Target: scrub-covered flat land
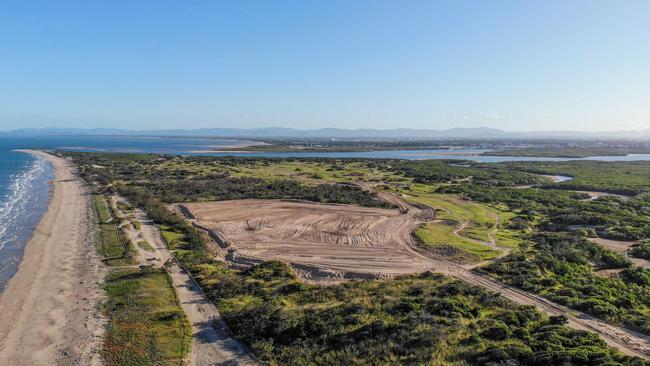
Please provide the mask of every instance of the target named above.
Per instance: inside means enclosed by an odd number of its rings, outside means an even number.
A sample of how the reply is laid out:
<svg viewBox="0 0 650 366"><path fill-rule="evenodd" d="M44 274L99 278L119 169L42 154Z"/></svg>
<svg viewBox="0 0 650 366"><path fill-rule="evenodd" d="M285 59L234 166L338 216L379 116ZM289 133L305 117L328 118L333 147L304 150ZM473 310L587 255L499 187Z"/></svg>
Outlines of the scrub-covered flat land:
<svg viewBox="0 0 650 366"><path fill-rule="evenodd" d="M85 178L103 188L104 196L118 192L150 215L180 262L194 274L208 296L214 301L234 336L246 344L261 361L273 364L490 364L643 364L616 352L610 345L632 357L650 354L650 276L634 257L644 255L645 239L650 237L650 166L647 162L609 163L596 162L483 164L460 161L425 160L257 159L71 153ZM374 280L318 283L318 276L309 276L305 271L373 274ZM597 238L631 243L629 252L598 244ZM558 184L548 176L565 175L573 179ZM617 193L594 198L582 191Z"/></svg>

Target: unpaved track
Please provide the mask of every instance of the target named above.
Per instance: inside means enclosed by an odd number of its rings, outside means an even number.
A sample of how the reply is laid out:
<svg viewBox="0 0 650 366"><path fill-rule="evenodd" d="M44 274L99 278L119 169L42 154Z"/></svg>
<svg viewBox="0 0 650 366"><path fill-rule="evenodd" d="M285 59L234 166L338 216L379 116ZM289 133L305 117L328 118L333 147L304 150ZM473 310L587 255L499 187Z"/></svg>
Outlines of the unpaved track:
<svg viewBox="0 0 650 366"><path fill-rule="evenodd" d="M440 257L420 248L411 240L406 240L412 250L431 259L435 263L436 271L458 278L474 285L480 286L498 293L516 303L524 305L532 305L550 315L566 315L569 320L569 326L575 329L595 332L601 336L609 345L618 349L625 354L632 356L645 357L650 356L650 337L640 333L618 326L609 324L586 314L555 303L542 297L501 283L487 276L475 272L469 269ZM396 200L400 198L395 196Z"/></svg>
<svg viewBox="0 0 650 366"><path fill-rule="evenodd" d="M141 264L148 264L163 268L165 262L169 261L172 265L167 267L180 302L192 326L193 332L193 339L192 350L188 356L191 365L200 366L205 366L226 364L231 365L255 365L256 363L248 354L247 350L236 340L229 335L217 309L207 298L200 287L188 273L178 265L163 240L159 231L142 210L136 209L133 218L141 223L140 231L128 224L129 236L136 240L135 244L138 249L138 256ZM154 248L154 252L149 252L141 249L136 243L140 240L145 240Z"/></svg>
<svg viewBox="0 0 650 366"><path fill-rule="evenodd" d="M202 226L218 230L238 253L243 248L246 254L259 259L281 259L293 263L307 263L311 265L350 271L369 270L400 273L410 268L412 273L420 272L419 265L409 267L400 262L384 262L384 267L368 266L369 261L364 252L369 247L376 246L376 242L369 241L365 244L341 248L334 245L342 242L349 244L351 239L331 241L329 228L332 218L310 218L309 209L327 217L329 210L341 213L349 209L356 210L344 205L323 205L308 203L299 203L310 207L307 211L303 211L304 207L292 205L288 202L265 200L240 200L185 204ZM539 296L502 284L495 280L419 248L413 241L410 230L396 232L401 236L399 240L391 240L390 244L399 248L400 253L414 263L427 262L430 270L442 273L491 290L519 304L535 306L549 315L566 315L569 319L569 326L575 329L592 331L598 334L610 345L629 355L644 357L650 356L650 337L618 326L608 324L583 313L561 306ZM381 197L407 211L411 226L418 222L415 218L424 216L417 207L413 207L398 197L383 191ZM307 253L300 251L305 242L286 244L288 239L299 237L306 232L311 240L325 240L319 247L314 243L308 243L311 250ZM267 238L273 235L279 236L265 242L259 232L269 231ZM322 230L324 235L314 237L313 230ZM365 233L365 238L376 238L378 234ZM342 249L344 254L341 258L335 257ZM393 269L387 268L392 264L398 265ZM374 209L355 208L359 210L378 210ZM337 266L332 260L339 260ZM364 226L367 231L372 226ZM380 224L379 230L385 226ZM323 262L322 258L330 258Z"/></svg>
<svg viewBox="0 0 650 366"><path fill-rule="evenodd" d="M516 303L524 305L532 305L550 315L566 315L569 319L569 326L575 329L591 331L598 334L611 346L628 355L642 357L650 356L650 337L624 328L606 323L586 314L555 303L540 296L512 287L503 284L487 276L479 274L459 265L434 256L417 248L413 248L432 258L430 259L438 265L436 270L447 275L458 278L473 285L477 285L498 293Z"/></svg>
<svg viewBox="0 0 650 366"><path fill-rule="evenodd" d="M98 284L104 276L91 239L89 220L90 211L88 197L72 166L67 160L40 152L32 152L49 160L55 168L54 192L47 211L36 228L32 238L26 245L25 252L17 273L10 281L0 300L0 365L15 366L50 365L101 365L101 358L98 351L101 347L104 320L98 308L103 292Z"/></svg>

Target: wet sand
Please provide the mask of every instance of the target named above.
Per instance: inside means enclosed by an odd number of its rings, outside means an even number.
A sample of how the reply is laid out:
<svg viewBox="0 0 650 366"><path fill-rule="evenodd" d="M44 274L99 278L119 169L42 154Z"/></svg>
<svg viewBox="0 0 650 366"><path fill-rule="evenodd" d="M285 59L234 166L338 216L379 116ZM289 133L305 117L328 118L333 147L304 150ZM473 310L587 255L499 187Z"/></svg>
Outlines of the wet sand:
<svg viewBox="0 0 650 366"><path fill-rule="evenodd" d="M101 365L99 352L103 331L103 320L97 307L103 296L99 284L103 276L101 266L93 248L90 221L89 200L81 181L75 174L71 163L62 158L36 151L23 151L39 155L51 162L55 169L54 192L47 211L40 221L27 245L17 273L10 281L0 297L0 365Z"/></svg>

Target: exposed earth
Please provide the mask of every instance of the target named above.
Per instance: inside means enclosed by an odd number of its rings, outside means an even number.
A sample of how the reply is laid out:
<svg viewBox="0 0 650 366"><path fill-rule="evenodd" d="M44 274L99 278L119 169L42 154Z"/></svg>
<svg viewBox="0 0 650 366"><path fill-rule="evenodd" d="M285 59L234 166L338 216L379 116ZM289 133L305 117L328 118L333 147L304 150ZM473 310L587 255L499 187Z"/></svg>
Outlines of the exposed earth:
<svg viewBox="0 0 650 366"><path fill-rule="evenodd" d="M306 202L251 199L214 202L190 203L184 205L195 219L195 223L224 239L229 247L237 251L237 255L261 259L274 259L329 270L333 278L354 274L381 277L420 272L433 269L429 259L410 249L411 233L417 224L424 221L426 213L413 207L393 210L344 205L326 205Z"/></svg>

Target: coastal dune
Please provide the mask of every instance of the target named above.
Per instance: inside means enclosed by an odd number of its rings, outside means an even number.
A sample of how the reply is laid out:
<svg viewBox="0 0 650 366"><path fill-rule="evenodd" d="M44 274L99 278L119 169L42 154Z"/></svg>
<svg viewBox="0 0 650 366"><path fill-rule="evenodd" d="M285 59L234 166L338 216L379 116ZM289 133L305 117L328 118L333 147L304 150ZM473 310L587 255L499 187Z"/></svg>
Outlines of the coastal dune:
<svg viewBox="0 0 650 366"><path fill-rule="evenodd" d="M103 321L98 308L102 294L99 283L102 276L100 263L95 253L90 232L88 196L71 163L65 159L37 151L23 151L45 158L55 167L54 191L47 211L36 228L25 248L24 256L17 272L0 296L0 365L101 365L101 358L99 354L103 329Z"/></svg>

